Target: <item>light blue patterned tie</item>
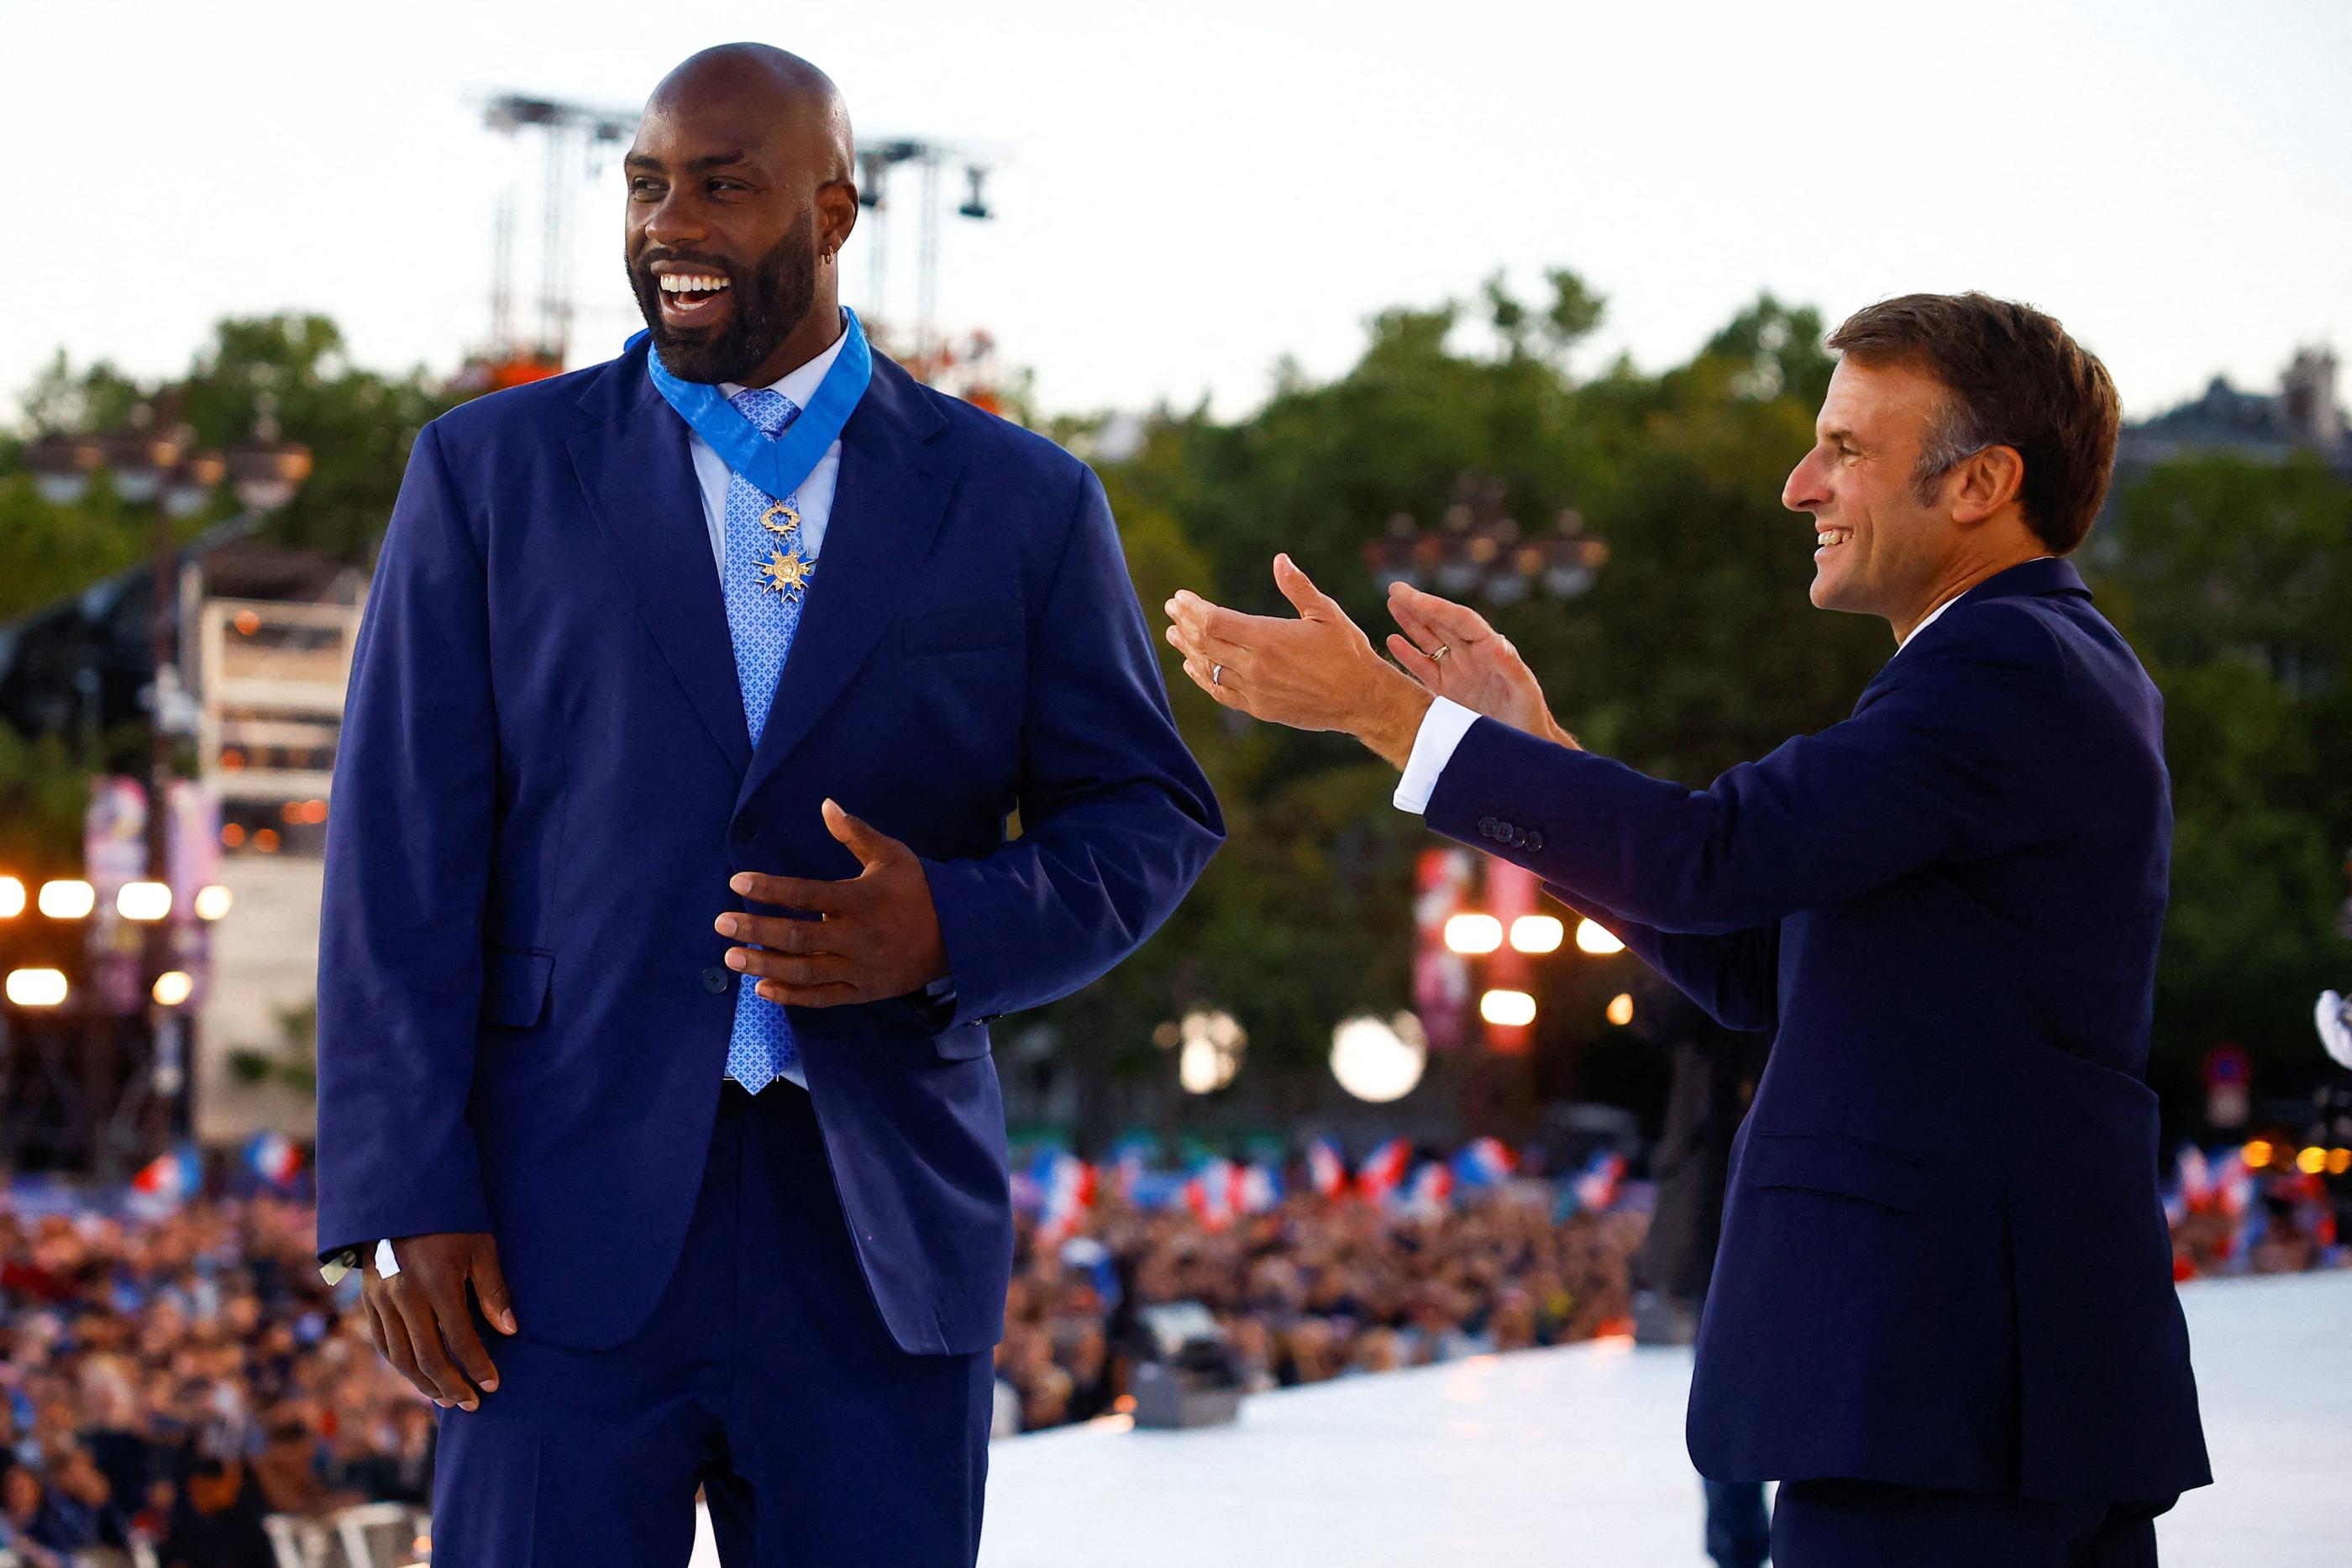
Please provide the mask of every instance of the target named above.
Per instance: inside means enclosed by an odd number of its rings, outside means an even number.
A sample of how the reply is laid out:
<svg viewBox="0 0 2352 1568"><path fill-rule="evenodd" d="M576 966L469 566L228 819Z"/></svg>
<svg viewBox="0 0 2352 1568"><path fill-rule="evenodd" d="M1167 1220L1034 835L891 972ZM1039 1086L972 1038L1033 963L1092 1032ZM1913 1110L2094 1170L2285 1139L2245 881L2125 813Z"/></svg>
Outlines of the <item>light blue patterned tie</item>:
<svg viewBox="0 0 2352 1568"><path fill-rule="evenodd" d="M763 571L778 555L805 554L800 536L781 537L761 524L772 500L739 474L730 475L726 510L726 563L723 578L724 597L751 743L756 749L801 616L806 589L782 596ZM741 975L725 1075L754 1092L799 1063L790 1019L782 1006L756 996L757 976ZM775 392L753 388L735 394L730 402L764 434L772 438L800 413L798 405ZM787 499L796 515L797 501Z"/></svg>

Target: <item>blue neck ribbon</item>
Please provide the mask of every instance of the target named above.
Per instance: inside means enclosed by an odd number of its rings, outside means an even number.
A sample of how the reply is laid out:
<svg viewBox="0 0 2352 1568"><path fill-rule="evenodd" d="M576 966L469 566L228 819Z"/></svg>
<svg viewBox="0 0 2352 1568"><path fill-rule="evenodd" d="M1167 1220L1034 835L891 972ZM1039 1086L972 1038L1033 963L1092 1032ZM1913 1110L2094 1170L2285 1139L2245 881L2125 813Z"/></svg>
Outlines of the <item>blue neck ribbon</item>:
<svg viewBox="0 0 2352 1568"><path fill-rule="evenodd" d="M662 397L732 470L772 498L793 497L831 447L861 401L871 379L872 362L868 343L855 312L844 307L845 328L842 348L819 386L796 418L772 439L765 435L712 384L681 381L667 370L656 350L647 347L647 372ZM650 334L641 331L627 340L630 348Z"/></svg>

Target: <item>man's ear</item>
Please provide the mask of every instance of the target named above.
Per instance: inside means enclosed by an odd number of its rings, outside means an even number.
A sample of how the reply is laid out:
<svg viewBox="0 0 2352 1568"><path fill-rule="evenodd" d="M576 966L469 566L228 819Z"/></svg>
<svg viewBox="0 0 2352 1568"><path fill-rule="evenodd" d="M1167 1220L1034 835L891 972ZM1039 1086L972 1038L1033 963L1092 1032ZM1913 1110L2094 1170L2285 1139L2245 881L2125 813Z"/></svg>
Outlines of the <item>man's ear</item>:
<svg viewBox="0 0 2352 1568"><path fill-rule="evenodd" d="M1982 449L1963 459L1953 471L1957 485L1951 502L1953 520L1965 525L1975 525L2000 513L2018 498L2024 476L2024 460L2013 446L1996 444Z"/></svg>

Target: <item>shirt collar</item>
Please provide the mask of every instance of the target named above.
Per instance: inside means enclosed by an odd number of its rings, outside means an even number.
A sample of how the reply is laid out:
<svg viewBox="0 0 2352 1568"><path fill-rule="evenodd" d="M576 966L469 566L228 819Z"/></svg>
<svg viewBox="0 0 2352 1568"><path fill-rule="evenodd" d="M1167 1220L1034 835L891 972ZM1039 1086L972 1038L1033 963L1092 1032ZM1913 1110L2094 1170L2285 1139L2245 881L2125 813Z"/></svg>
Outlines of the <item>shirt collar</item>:
<svg viewBox="0 0 2352 1568"><path fill-rule="evenodd" d="M806 408L820 384L837 359L846 340L845 328L824 350L787 373L766 389L781 394L800 408ZM730 400L747 388L738 383L721 383L720 393Z"/></svg>

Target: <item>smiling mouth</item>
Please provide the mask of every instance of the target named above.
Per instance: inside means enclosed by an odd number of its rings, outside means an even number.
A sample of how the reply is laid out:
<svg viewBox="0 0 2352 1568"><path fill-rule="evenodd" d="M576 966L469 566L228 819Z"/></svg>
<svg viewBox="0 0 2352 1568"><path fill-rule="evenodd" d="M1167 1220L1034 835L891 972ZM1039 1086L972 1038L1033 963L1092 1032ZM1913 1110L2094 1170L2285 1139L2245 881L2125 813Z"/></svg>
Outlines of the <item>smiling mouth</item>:
<svg viewBox="0 0 2352 1568"><path fill-rule="evenodd" d="M1814 558L1821 560L1834 549L1843 546L1853 538L1853 529L1835 528L1822 528L1817 529L1817 548Z"/></svg>
<svg viewBox="0 0 2352 1568"><path fill-rule="evenodd" d="M656 283L660 291L662 314L667 320L677 326L693 326L717 316L731 286L728 278L717 275L677 273L656 275Z"/></svg>

